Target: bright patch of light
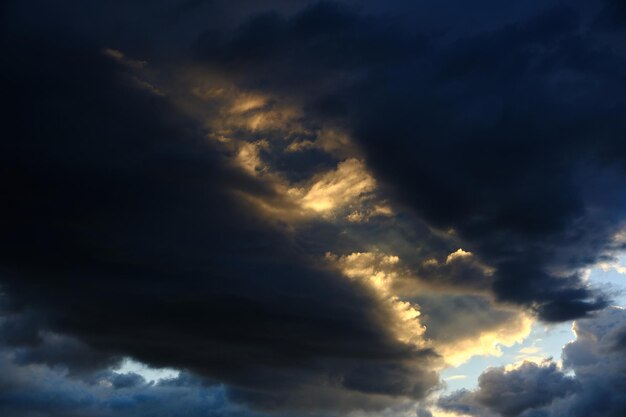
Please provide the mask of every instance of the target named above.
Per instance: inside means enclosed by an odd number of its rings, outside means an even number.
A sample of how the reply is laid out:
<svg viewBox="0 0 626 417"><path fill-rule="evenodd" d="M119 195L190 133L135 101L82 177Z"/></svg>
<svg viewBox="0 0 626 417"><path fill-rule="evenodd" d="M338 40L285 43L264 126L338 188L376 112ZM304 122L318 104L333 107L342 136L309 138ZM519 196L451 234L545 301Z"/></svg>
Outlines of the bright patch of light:
<svg viewBox="0 0 626 417"><path fill-rule="evenodd" d="M134 373L140 375L148 382L154 382L165 379L173 379L179 377L180 371L170 368L152 368L145 364L136 361L130 358L125 358L119 368L114 370L119 373Z"/></svg>

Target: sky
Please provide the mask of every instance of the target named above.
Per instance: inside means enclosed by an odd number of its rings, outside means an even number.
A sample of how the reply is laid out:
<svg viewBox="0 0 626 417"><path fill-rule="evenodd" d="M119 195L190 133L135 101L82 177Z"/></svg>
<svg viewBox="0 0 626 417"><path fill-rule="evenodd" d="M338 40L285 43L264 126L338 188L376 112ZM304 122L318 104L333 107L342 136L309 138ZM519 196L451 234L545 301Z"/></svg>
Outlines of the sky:
<svg viewBox="0 0 626 417"><path fill-rule="evenodd" d="M626 413L626 94L625 63L626 7L618 0L514 1L247 0L65 1L20 0L0 5L1 89L5 105L1 113L0 174L0 414L18 417L305 417L623 417Z"/></svg>

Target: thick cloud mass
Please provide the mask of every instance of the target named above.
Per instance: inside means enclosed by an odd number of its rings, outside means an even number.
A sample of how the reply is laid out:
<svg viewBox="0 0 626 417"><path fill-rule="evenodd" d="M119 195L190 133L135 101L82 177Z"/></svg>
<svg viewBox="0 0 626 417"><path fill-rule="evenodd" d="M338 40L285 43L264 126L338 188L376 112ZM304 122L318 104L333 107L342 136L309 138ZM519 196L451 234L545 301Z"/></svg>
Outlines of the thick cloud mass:
<svg viewBox="0 0 626 417"><path fill-rule="evenodd" d="M566 345L563 350L563 362L564 370L571 370L576 374L572 377L567 376L552 363L538 365L527 362L514 370L506 371L501 368L488 369L479 379L479 388L475 391L459 391L441 399L438 403L442 408L476 416L496 416L553 417L570 416L615 417L624 415L626 411L626 398L624 394L626 385L626 358L624 350L615 345L615 338L620 338L626 325L626 312L623 308L609 307L593 319L585 319L577 321L574 328L577 336L576 340Z"/></svg>
<svg viewBox="0 0 626 417"><path fill-rule="evenodd" d="M545 320L562 320L579 316L604 306L602 298L596 298L580 283L573 270L595 260L608 245L623 210L621 193L622 171L604 172L601 164L607 157L620 159L623 122L619 111L624 85L618 75L581 59L580 54L600 54L587 38L579 38L575 11L557 8L529 21L455 42L435 54L436 69L427 79L415 75L422 60L400 73L407 81L375 93L376 102L387 103L383 115L375 116L376 109L365 108L358 120L357 137L361 138L373 166L403 194L406 201L440 227L452 227L467 239L469 248L497 270L493 289L501 299L533 306ZM390 81L386 73L368 87L376 90Z"/></svg>
<svg viewBox="0 0 626 417"><path fill-rule="evenodd" d="M419 401L440 386L437 372L446 363L496 351L499 344L512 344L529 333L531 317L553 322L592 317L578 322L578 339L564 350L564 365L577 374L570 378L554 365L524 365L514 370L492 369L483 374L478 391L458 393L442 402L440 407L502 416L623 415L623 367L626 337L621 310L607 309L607 296L586 284L581 271L624 250L626 94L623 5L617 1L516 1L507 6L488 0L468 4L462 1L200 1L192 0L60 2L29 0L1 5L0 44L3 56L0 80L4 102L0 148L0 293L0 411L25 416L45 411L52 415L175 415L160 407L182 392L191 416L210 408L217 415L245 415L249 408L278 413L346 413L357 409L377 412L403 401ZM151 384L138 375L112 372L124 357L183 370L190 379Z"/></svg>
<svg viewBox="0 0 626 417"><path fill-rule="evenodd" d="M623 172L624 95L626 86L619 71L625 55L603 31L581 17L583 8L568 7L542 8L529 6L528 17L493 28L492 20L468 34L449 29L447 36L421 35L403 19L369 15L335 3L320 3L288 18L276 14L255 16L224 41L207 32L199 41L201 55L213 64L237 73L243 83L298 93L316 115L347 126L367 156L367 160L395 197L436 227L454 229L478 256L497 271L492 287L499 299L531 307L546 321L559 321L583 316L606 305L604 297L589 290L577 275L577 270L620 246L611 240L624 213ZM254 65L254 72L244 71Z"/></svg>
<svg viewBox="0 0 626 417"><path fill-rule="evenodd" d="M479 406L485 407L499 415L507 417L519 415L527 409L540 407L549 404L557 398L566 396L576 390L577 386L574 380L563 375L554 364L542 366L527 362L517 369L507 372L500 368L491 369L482 374L479 379L479 389L473 393L462 391L441 401L441 405L463 412L472 413L475 407L468 404L474 402Z"/></svg>
<svg viewBox="0 0 626 417"><path fill-rule="evenodd" d="M7 61L2 73L3 95L10 106L3 115L5 134L1 153L3 206L3 233L1 242L2 288L8 297L7 312L34 322L31 333L10 331L18 325L3 323L12 344L34 346L16 357L22 363L64 364L77 372L89 364L95 369L107 363L107 357L129 355L154 365L178 367L229 383L231 395L271 407L300 407L299 390L308 385L318 386L324 399L311 407L335 407L333 398L343 391L354 391L354 397L381 394L366 407L384 405L386 396L421 397L439 381L428 363L436 357L428 350L420 351L396 341L374 312L377 302L369 294L337 274L317 266L287 231L278 224L266 224L233 196L238 191L271 196L273 191L231 167L205 143L199 126L179 114L168 101L141 87L123 67L101 54L99 46L77 40L58 43L42 35L29 38L4 37L3 47ZM46 333L45 329L71 335L90 347L106 353L99 361L83 346Z"/></svg>
<svg viewBox="0 0 626 417"><path fill-rule="evenodd" d="M233 404L228 401L224 388L220 386L204 386L193 378L183 375L175 379L163 380L157 383L147 382L139 375L131 373L123 374L111 372L102 372L89 381L69 378L60 371L39 366L17 367L12 363L6 351L2 351L0 358L0 366L3 371L0 377L0 413L14 417L44 416L49 417L98 416L107 417L112 416L135 417L151 416L160 417L224 417L259 417L264 415Z"/></svg>

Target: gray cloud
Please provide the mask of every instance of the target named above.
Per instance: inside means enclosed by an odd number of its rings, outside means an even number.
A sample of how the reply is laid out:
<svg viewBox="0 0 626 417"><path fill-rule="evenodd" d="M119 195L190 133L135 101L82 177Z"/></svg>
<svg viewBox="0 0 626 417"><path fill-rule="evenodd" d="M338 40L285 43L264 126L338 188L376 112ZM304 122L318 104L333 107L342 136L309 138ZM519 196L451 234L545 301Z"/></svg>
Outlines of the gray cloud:
<svg viewBox="0 0 626 417"><path fill-rule="evenodd" d="M625 352L616 348L615 339L621 335L626 324L626 309L615 307L610 307L598 313L596 317L578 320L575 325L576 340L566 345L563 350L563 370L558 369L554 363L546 363L542 365L526 363L515 369L506 372L503 368L494 368L483 373L479 379L479 387L474 391L459 391L441 399L439 404L442 408L478 416L522 416L527 417L542 416L551 417L574 416L613 417L622 416L626 410L626 399L624 395L626 384ZM574 376L565 375L564 371L574 371Z"/></svg>
<svg viewBox="0 0 626 417"><path fill-rule="evenodd" d="M183 375L177 379L148 384L137 374L122 374L109 371L100 373L88 380L68 376L63 370L42 365L23 366L13 363L10 358L10 351L0 350L0 414L18 417L42 416L47 417L96 416L100 417L119 416L127 417L152 416L178 416L182 417L205 416L241 417L262 415L228 402L223 386L205 386L195 379Z"/></svg>
<svg viewBox="0 0 626 417"><path fill-rule="evenodd" d="M612 238L624 219L624 106L623 51L615 46L620 22L603 18L619 9L616 2L598 2L599 14L591 26L578 6L549 8L544 1L518 2L513 13L485 0L468 10L459 7L460 1L376 3L285 1L159 1L153 2L9 2L3 6L0 42L5 62L0 77L8 110L2 114L4 140L0 144L0 188L7 203L1 207L0 282L6 299L0 339L11 352L4 411L74 413L107 413L116 407L139 415L150 385L133 375L103 376L113 388L138 394L108 402L94 401L87 380L128 355L157 366L177 366L204 381L224 383L223 394L232 400L274 412L345 412L358 408L379 410L405 398L420 399L439 387L440 346L508 325L528 310L551 322L589 316L608 305L606 296L582 281L579 269L609 258L625 244ZM288 206L272 181L233 166L229 154L209 145L214 121L224 117L216 103L202 103L207 114L191 114L189 92L160 90L148 76L172 86L185 83L192 69L198 78L223 77L237 89L268 94L261 110L278 109L280 99L299 105L297 118L305 133L275 128L252 132L227 126L241 143L272 142L257 152L275 172L305 188L315 176L333 169L352 152L364 157L379 194L399 209L391 216L358 224L309 219L296 227L287 219L262 217L256 205L239 196ZM565 350L565 364L575 371L582 391L574 393L571 379L550 366L486 372L483 393L464 393L456 402L507 415L558 410L556 406L619 415L623 403L609 381L600 377L597 351L601 351L619 366L625 338L622 326L598 343L581 338ZM342 256L376 249L400 256L408 276L391 289L420 304L432 347L416 347L398 340L380 297L321 263L326 251ZM353 141L351 152L330 152L320 144L301 153L282 153L286 139L299 143L318 140L323 128L340 130ZM20 375L35 368L53 378L60 386L29 384ZM57 397L77 407L49 403L44 394L77 383ZM496 401L509 381L520 395L504 404ZM334 188L337 195L360 193L350 181ZM548 380L550 389L544 396L526 383ZM473 252L473 258L445 259L460 247ZM128 58L115 60L100 51L118 47ZM209 406L204 400L190 399L182 394L194 412ZM156 399L143 410L156 410L162 399ZM146 80L129 67L145 67ZM331 175L324 182L332 190L337 180ZM259 116L255 109L243 110L246 116Z"/></svg>
<svg viewBox="0 0 626 417"><path fill-rule="evenodd" d="M228 396L266 408L381 408L401 397L421 398L439 384L435 368L440 359L431 349L414 347L398 340L377 312L381 304L360 286L321 264L318 253L279 222L268 222L235 196L239 192L272 198L276 191L235 167L206 143L203 127L180 113L168 99L138 85L130 70L101 53L100 45L87 38L58 43L46 28L23 38L12 32L2 40L8 63L0 74L11 109L5 116L7 139L1 143L2 177L0 185L10 204L2 206L2 219L10 219L1 238L2 291L8 300L2 338L11 346L18 346L14 357L19 365L41 364L66 367L70 373L89 373L129 355L156 366L176 367L228 384ZM303 394L310 386L322 386L324 402L311 403Z"/></svg>
<svg viewBox="0 0 626 417"><path fill-rule="evenodd" d="M582 317L607 305L607 296L585 285L578 270L606 257L622 247L611 240L624 213L620 195L623 172L618 167L624 154L620 138L624 127L620 110L624 81L611 64L625 60L619 49L604 46L601 33L589 27L581 15L585 8L546 5L529 2L518 20L498 22L482 18L471 34L452 26L444 36L422 35L398 16L412 8L404 4L397 5L396 14L372 15L339 4L321 3L291 14L278 11L257 15L221 37L210 31L199 39L199 52L206 65L231 72L238 83L301 99L311 116L346 127L351 132L387 193L430 225L443 230L453 229L467 248L496 272L487 279L470 271L445 278L455 285L489 286L500 301L513 302L535 311L545 321L560 321Z"/></svg>

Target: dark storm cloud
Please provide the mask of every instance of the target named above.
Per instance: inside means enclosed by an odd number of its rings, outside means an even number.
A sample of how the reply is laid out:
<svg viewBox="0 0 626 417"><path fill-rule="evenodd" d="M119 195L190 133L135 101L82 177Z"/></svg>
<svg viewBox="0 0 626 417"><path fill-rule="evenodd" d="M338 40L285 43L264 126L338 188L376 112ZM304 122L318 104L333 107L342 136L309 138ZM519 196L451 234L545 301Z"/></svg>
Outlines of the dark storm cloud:
<svg viewBox="0 0 626 417"><path fill-rule="evenodd" d="M506 371L501 368L490 369L480 376L478 389L474 391L459 391L441 399L438 404L443 408L482 417L498 416L551 417L571 416L612 417L622 416L626 410L626 398L624 394L626 385L625 351L615 349L614 338L622 333L626 322L626 314L624 308L610 307L600 312L595 318L578 320L575 326L577 336L576 340L566 345L563 350L563 362L564 370L557 369L553 362L539 366L528 362L514 370ZM575 371L574 377L566 376L563 370Z"/></svg>
<svg viewBox="0 0 626 417"><path fill-rule="evenodd" d="M182 375L177 378L148 383L140 375L129 373L101 372L89 381L68 377L62 370L43 366L17 366L6 357L9 352L2 350L0 354L0 367L3 371L0 375L0 414L15 417L29 417L35 415L45 417L63 417L86 416L111 417L115 416L130 417L140 416L171 417L254 417L263 415L229 402L223 387L217 386L206 386L199 381L186 375Z"/></svg>
<svg viewBox="0 0 626 417"><path fill-rule="evenodd" d="M310 223L301 235L280 225L263 221L233 196L237 192L279 200L272 188L232 167L205 143L206 132L127 68L100 54L101 48L117 48L158 71L193 64L216 70L243 89L254 88L299 101L312 121L349 131L390 198L418 221L398 223L414 229L391 233L384 223L362 228L361 236L386 236L437 249L438 268L422 265L425 253L407 262L420 278L438 287L495 293L497 299L534 309L544 320L555 321L584 316L607 305L604 297L588 288L576 271L622 247L610 239L624 218L625 90L622 49L615 47L616 22L602 20L618 3L598 3L599 14L591 26L575 7L546 8L543 2L516 2L515 12L505 12L492 1L482 1L470 10L419 2L368 3L360 10L344 2L164 1L150 2L11 2L3 6L0 39L4 63L0 75L5 103L0 150L1 233L0 244L0 285L9 300L0 329L2 343L11 347L11 359L4 362L2 410L16 416L43 411L57 415L89 414L140 415L147 410L169 415L178 394L192 416L207 406L205 394L173 390L143 409L146 384L134 375L105 377L116 391L139 390L110 404L97 401L91 389L65 390L64 383L78 384L127 355L154 365L178 367L227 385L224 391L231 398L268 409L381 408L396 396L422 397L438 384L434 351L418 351L398 342L375 311L379 302L360 286L316 264L315 257L330 249L351 250L337 228ZM294 180L335 164L334 156L308 154L270 162ZM428 226L447 231L476 257L444 264L449 246L424 233ZM43 367L68 369L71 378L35 389L19 375ZM506 317L482 318L485 309L466 300L452 311L474 311L471 329L488 328ZM425 299L432 323L446 320L445 308ZM623 331L610 337L611 352L623 352ZM546 402L529 390L522 405L534 407ZM493 403L480 404L508 413L518 411ZM613 392L601 384L598 399ZM551 374L551 381L569 382L568 378ZM574 347L567 359L575 363Z"/></svg>
<svg viewBox="0 0 626 417"><path fill-rule="evenodd" d="M616 0L603 0L604 7L595 21L596 28L601 30L616 31L623 30L626 22L626 6L622 1Z"/></svg>
<svg viewBox="0 0 626 417"><path fill-rule="evenodd" d="M15 349L14 354L14 359L15 363L20 365L39 364L45 364L52 367L59 366L66 369L73 375L88 375L102 368L116 364L120 358L111 355L104 352L95 351L84 345L81 341L70 337L49 332L40 332L40 342L29 346L20 346Z"/></svg>
<svg viewBox="0 0 626 417"><path fill-rule="evenodd" d="M240 72L244 79L250 75L245 69L254 66L255 83L282 89L294 87L308 93L319 94L319 90L335 89L344 83L350 83L360 76L356 70L370 71L376 67L394 65L409 59L423 48L425 40L421 35L396 29L397 19L372 17L355 14L353 9L339 3L321 2L308 7L289 19L278 12L270 12L253 17L234 31L230 37L223 41L213 32L207 32L199 40L199 53L210 62L218 61L229 70Z"/></svg>
<svg viewBox="0 0 626 417"><path fill-rule="evenodd" d="M587 163L588 151L575 149L576 143L597 138L594 129L597 123L604 129L613 129L606 142L616 145L623 125L616 113L596 111L594 115L585 114L591 102L607 103L602 90L572 105L567 97L573 88L584 88L588 80L580 79L571 86L559 79L569 68L540 68L568 52L560 43L576 42L568 38L572 11L552 11L553 16L540 16L537 21L458 42L442 52L440 64L434 72L431 86L411 75L418 65L393 76L407 83L393 82L390 92L377 91L377 99L387 104L382 115L370 107L358 120L357 136L368 152L370 164L403 195L405 200L438 227L453 227L468 243L468 248L496 270L494 289L500 299L534 306L545 320L564 320L604 306L603 299L595 299L574 274L564 278L551 277L550 269L571 269L593 261L603 244L607 244L619 219L620 179L606 185L619 203L593 201L597 196L588 196L585 182L594 180L577 173L577 163ZM581 112L587 120L589 132L574 130L585 121L573 117ZM375 88L391 81L384 75L367 86ZM619 81L615 88L624 88Z"/></svg>
<svg viewBox="0 0 626 417"><path fill-rule="evenodd" d="M10 319L30 321L21 335L10 320L2 323L9 344L20 346L15 357L17 364L64 366L75 374L112 363L121 356L131 356L153 365L182 368L227 383L232 397L270 408L299 407L308 400L302 394L309 385L323 390L323 401L306 404L311 408L334 408L345 392L352 395L338 407L381 407L397 396L420 397L439 383L431 364L437 358L432 351L419 351L398 341L373 312L378 302L356 284L316 265L299 242L278 224L266 224L232 194L238 191L271 197L274 191L230 166L204 142L205 131L181 115L165 99L141 87L128 70L99 52L105 46L70 32L59 33L45 29L28 35L17 28L5 29L1 44L6 62L1 73L4 99L10 105L3 114L3 137L0 161L3 200L1 252L2 290L10 300ZM121 387L137 381L111 381Z"/></svg>
<svg viewBox="0 0 626 417"><path fill-rule="evenodd" d="M494 368L487 371L480 376L478 389L474 392L462 391L444 399L439 404L445 408L466 413L474 412L470 404L474 403L479 407L485 407L499 415L507 417L514 417L531 408L537 408L551 403L556 398L564 397L571 394L577 390L578 386L575 380L564 375L557 369L555 364L540 366L533 363L525 363L517 369L507 372L500 368Z"/></svg>
<svg viewBox="0 0 626 417"><path fill-rule="evenodd" d="M581 17L582 5L547 7L529 2L522 18L497 24L486 19L470 33L440 21L446 36L422 36L402 18L402 3L394 11L375 16L336 3L318 3L290 16L278 13L257 15L228 35L209 32L199 38L199 48L206 63L234 72L241 84L299 95L312 115L349 128L387 192L435 227L454 230L466 247L496 271L490 284L498 299L532 308L546 321L559 321L579 317L607 306L605 297L587 287L576 270L595 262L621 246L611 239L624 218L623 169L625 150L623 144L626 83L620 71L625 58L620 48ZM467 284L462 276L446 278L462 286Z"/></svg>
<svg viewBox="0 0 626 417"><path fill-rule="evenodd" d="M564 347L563 352L563 364L565 368L574 370L577 378L583 386L583 391L566 403L554 408L553 416L566 414L575 417L589 416L594 417L617 417L626 414L626 350L619 348L619 340L623 340L624 330L626 326L626 309L615 307L611 307L602 312L594 319L577 321L575 328L578 338Z"/></svg>
<svg viewBox="0 0 626 417"><path fill-rule="evenodd" d="M624 84L619 74L602 63L612 57L599 53L588 38L580 35L574 10L559 8L540 14L531 20L473 37L458 40L434 53L435 67L425 78L419 71L422 61L377 77L363 88L358 103L372 103L365 98L372 95L380 107L363 105L356 118L356 136L367 152L369 162L406 201L432 223L443 228L453 227L467 243L467 248L496 270L493 288L499 299L533 306L544 319L557 321L580 316L605 305L603 298L590 292L575 274L574 269L593 262L609 242L621 219L623 197L621 192L622 172L606 172L598 159L619 157L624 124L617 108L623 105ZM584 56L599 58L587 63Z"/></svg>

